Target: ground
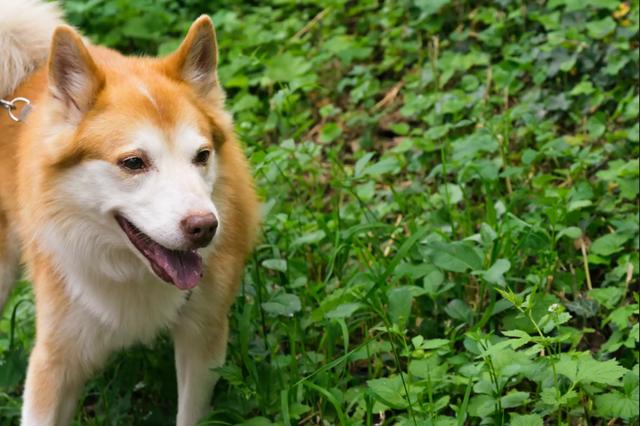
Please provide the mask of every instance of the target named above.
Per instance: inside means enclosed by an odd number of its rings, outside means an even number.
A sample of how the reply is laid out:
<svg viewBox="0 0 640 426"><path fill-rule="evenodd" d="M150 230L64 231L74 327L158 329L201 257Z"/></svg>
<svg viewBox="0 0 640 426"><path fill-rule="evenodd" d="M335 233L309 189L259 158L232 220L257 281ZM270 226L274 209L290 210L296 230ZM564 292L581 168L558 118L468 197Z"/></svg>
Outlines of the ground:
<svg viewBox="0 0 640 426"><path fill-rule="evenodd" d="M443 0L257 2L70 0L63 2L69 20L93 40L130 53L165 54L176 47L191 21L203 12L211 15L218 30L221 78L264 203L262 241L249 262L231 317L232 335L227 359L206 424L287 425L297 424L400 425L552 424L591 425L638 423L638 222L639 114L638 1L599 0L495 1ZM105 371L88 385L76 422L91 425L170 425L174 420L176 394L171 345L164 336L151 348L135 348L115 357ZM27 355L33 338L33 304L29 284L19 283L0 321L0 424L17 424Z"/></svg>

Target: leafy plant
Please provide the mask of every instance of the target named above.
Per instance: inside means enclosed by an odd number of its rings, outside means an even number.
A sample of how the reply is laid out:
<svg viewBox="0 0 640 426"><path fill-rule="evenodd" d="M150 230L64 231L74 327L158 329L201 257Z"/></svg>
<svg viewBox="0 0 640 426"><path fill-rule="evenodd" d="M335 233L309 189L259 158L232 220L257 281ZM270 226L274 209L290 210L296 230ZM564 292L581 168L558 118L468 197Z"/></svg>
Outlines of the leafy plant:
<svg viewBox="0 0 640 426"><path fill-rule="evenodd" d="M217 27L221 62L219 73L264 201L263 241L252 257L231 316L232 334L228 355L206 424L362 424L417 425L508 424L517 425L638 423L638 262L639 1L550 0L546 2L441 0L377 1L318 0L258 2L67 0L63 4L70 21L95 41L130 53L165 54L175 48L193 18L209 12ZM91 382L77 418L79 424L172 424L176 406L171 346L162 338L153 352L140 347L118 356L100 377ZM24 282L14 293L0 324L0 420L17 425L24 360L34 332L29 288Z"/></svg>

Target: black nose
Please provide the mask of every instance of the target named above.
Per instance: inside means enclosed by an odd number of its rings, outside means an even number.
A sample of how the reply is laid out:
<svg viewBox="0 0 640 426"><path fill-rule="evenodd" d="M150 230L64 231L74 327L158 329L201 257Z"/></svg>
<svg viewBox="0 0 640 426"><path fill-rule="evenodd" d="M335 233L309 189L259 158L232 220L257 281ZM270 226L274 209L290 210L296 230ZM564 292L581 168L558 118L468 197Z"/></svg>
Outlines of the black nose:
<svg viewBox="0 0 640 426"><path fill-rule="evenodd" d="M213 238L216 232L218 225L218 221L216 217L213 213L207 213L203 214L195 214L185 217L180 224L185 237L194 248L198 248L207 246Z"/></svg>

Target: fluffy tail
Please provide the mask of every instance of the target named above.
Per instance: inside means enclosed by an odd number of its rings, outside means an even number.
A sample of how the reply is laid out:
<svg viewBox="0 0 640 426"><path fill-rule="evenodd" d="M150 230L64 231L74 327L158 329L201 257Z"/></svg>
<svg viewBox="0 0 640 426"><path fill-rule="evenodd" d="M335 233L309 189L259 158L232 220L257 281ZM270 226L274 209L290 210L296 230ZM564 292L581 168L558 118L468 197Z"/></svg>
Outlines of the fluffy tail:
<svg viewBox="0 0 640 426"><path fill-rule="evenodd" d="M32 72L47 59L51 39L54 29L59 25L63 23L62 14L56 4L39 0L0 0L0 98L7 97L11 95L23 79Z"/></svg>

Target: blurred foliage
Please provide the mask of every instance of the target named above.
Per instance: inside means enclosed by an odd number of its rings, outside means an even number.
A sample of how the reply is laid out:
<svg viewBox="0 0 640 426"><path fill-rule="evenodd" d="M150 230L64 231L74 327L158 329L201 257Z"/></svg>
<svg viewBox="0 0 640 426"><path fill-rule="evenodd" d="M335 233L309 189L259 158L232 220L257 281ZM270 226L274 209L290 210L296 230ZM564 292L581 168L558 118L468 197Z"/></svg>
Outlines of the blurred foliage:
<svg viewBox="0 0 640 426"><path fill-rule="evenodd" d="M325 0L252 2L117 0L64 1L67 18L94 41L128 53L165 54L176 48L192 20L204 12L211 15L217 28L221 62L219 72L242 140L246 145L264 202L263 242L252 257L232 317L232 338L207 424L358 424L419 425L506 424L518 425L638 423L638 368L639 12L638 1L599 0L495 1L443 0L347 1ZM89 387L77 421L82 424L172 424L176 398L170 345L163 337L154 349L137 348L119 356ZM25 283L16 291L0 325L0 418L3 424L18 421L20 385L33 330L29 289Z"/></svg>

